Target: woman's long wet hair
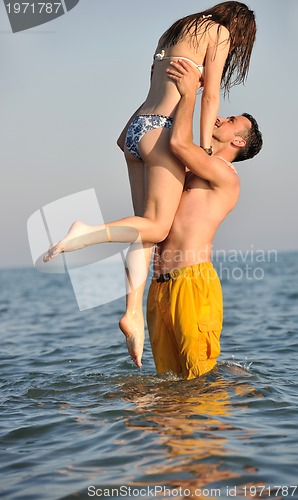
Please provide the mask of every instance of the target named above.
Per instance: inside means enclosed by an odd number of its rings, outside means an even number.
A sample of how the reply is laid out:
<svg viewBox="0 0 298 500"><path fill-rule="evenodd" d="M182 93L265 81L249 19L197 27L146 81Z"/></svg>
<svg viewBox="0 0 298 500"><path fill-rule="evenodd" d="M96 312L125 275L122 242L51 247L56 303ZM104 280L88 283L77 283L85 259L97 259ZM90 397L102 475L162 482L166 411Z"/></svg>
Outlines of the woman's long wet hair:
<svg viewBox="0 0 298 500"><path fill-rule="evenodd" d="M230 42L229 54L226 60L222 75L221 86L225 94L229 92L232 86L245 82L248 73L251 55L256 36L256 25L254 13L244 4L237 1L226 1L204 11L187 16L175 22L164 34L161 39L162 47L168 47L174 45L189 35L193 38L195 47L201 38L212 24L219 24L217 32L217 36L219 37L221 25L228 29L230 36L229 40Z"/></svg>

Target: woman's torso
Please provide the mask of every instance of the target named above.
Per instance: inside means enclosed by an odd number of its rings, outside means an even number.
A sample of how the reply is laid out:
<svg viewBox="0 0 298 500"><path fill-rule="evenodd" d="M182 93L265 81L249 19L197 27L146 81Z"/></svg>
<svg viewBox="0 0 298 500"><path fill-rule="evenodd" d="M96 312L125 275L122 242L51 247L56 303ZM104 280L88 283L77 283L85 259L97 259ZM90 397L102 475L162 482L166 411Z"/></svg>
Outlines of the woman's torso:
<svg viewBox="0 0 298 500"><path fill-rule="evenodd" d="M202 36L202 32L198 32L197 39L201 41L198 43L189 33L186 38L172 46L164 47L160 41L154 55L163 53L164 57L160 60L155 58L150 88L146 99L141 109L140 113L147 113L160 114L168 116L173 116L176 106L180 99L180 95L175 84L167 75L166 69L170 67L170 61L174 60L178 57L186 58L192 61L195 65L199 65L203 66L209 38L208 31Z"/></svg>

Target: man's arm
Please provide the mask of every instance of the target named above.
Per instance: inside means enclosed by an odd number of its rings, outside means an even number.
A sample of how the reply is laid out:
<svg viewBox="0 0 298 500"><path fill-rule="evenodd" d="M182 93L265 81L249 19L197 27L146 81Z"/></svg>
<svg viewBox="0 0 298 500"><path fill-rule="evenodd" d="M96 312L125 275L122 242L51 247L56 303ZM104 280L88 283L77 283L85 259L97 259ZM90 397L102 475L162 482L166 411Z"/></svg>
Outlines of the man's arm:
<svg viewBox="0 0 298 500"><path fill-rule="evenodd" d="M170 143L170 148L173 154L194 174L207 180L218 186L221 186L231 182L236 177L232 169L221 160L219 158L208 156L204 150L193 142L193 118L196 99L196 93L199 86L199 74L196 68L181 59L178 63L172 62L173 70L168 70L169 77L174 80L181 95L175 114L172 129Z"/></svg>

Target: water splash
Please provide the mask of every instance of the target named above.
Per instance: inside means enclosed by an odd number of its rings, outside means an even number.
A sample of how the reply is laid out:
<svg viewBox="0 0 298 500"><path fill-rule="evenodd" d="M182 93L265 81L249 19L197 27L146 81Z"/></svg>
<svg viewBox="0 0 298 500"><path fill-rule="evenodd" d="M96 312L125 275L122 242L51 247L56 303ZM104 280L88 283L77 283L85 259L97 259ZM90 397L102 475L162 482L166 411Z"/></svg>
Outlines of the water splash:
<svg viewBox="0 0 298 500"><path fill-rule="evenodd" d="M218 364L225 367L238 374L242 374L246 375L250 372L250 368L253 363L253 361L249 362L247 357L245 357L245 361L236 361L234 355L232 355L232 360L224 361Z"/></svg>

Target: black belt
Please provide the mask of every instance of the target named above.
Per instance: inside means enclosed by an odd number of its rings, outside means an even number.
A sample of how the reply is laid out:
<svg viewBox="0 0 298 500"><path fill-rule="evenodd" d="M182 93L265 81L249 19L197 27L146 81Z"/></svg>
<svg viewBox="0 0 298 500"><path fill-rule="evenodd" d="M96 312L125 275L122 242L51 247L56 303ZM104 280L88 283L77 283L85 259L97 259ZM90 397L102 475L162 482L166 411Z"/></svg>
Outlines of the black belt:
<svg viewBox="0 0 298 500"><path fill-rule="evenodd" d="M172 277L170 273L165 273L167 274L163 274L159 275L157 279L155 280L158 282L159 282L163 283L168 281L173 278Z"/></svg>

